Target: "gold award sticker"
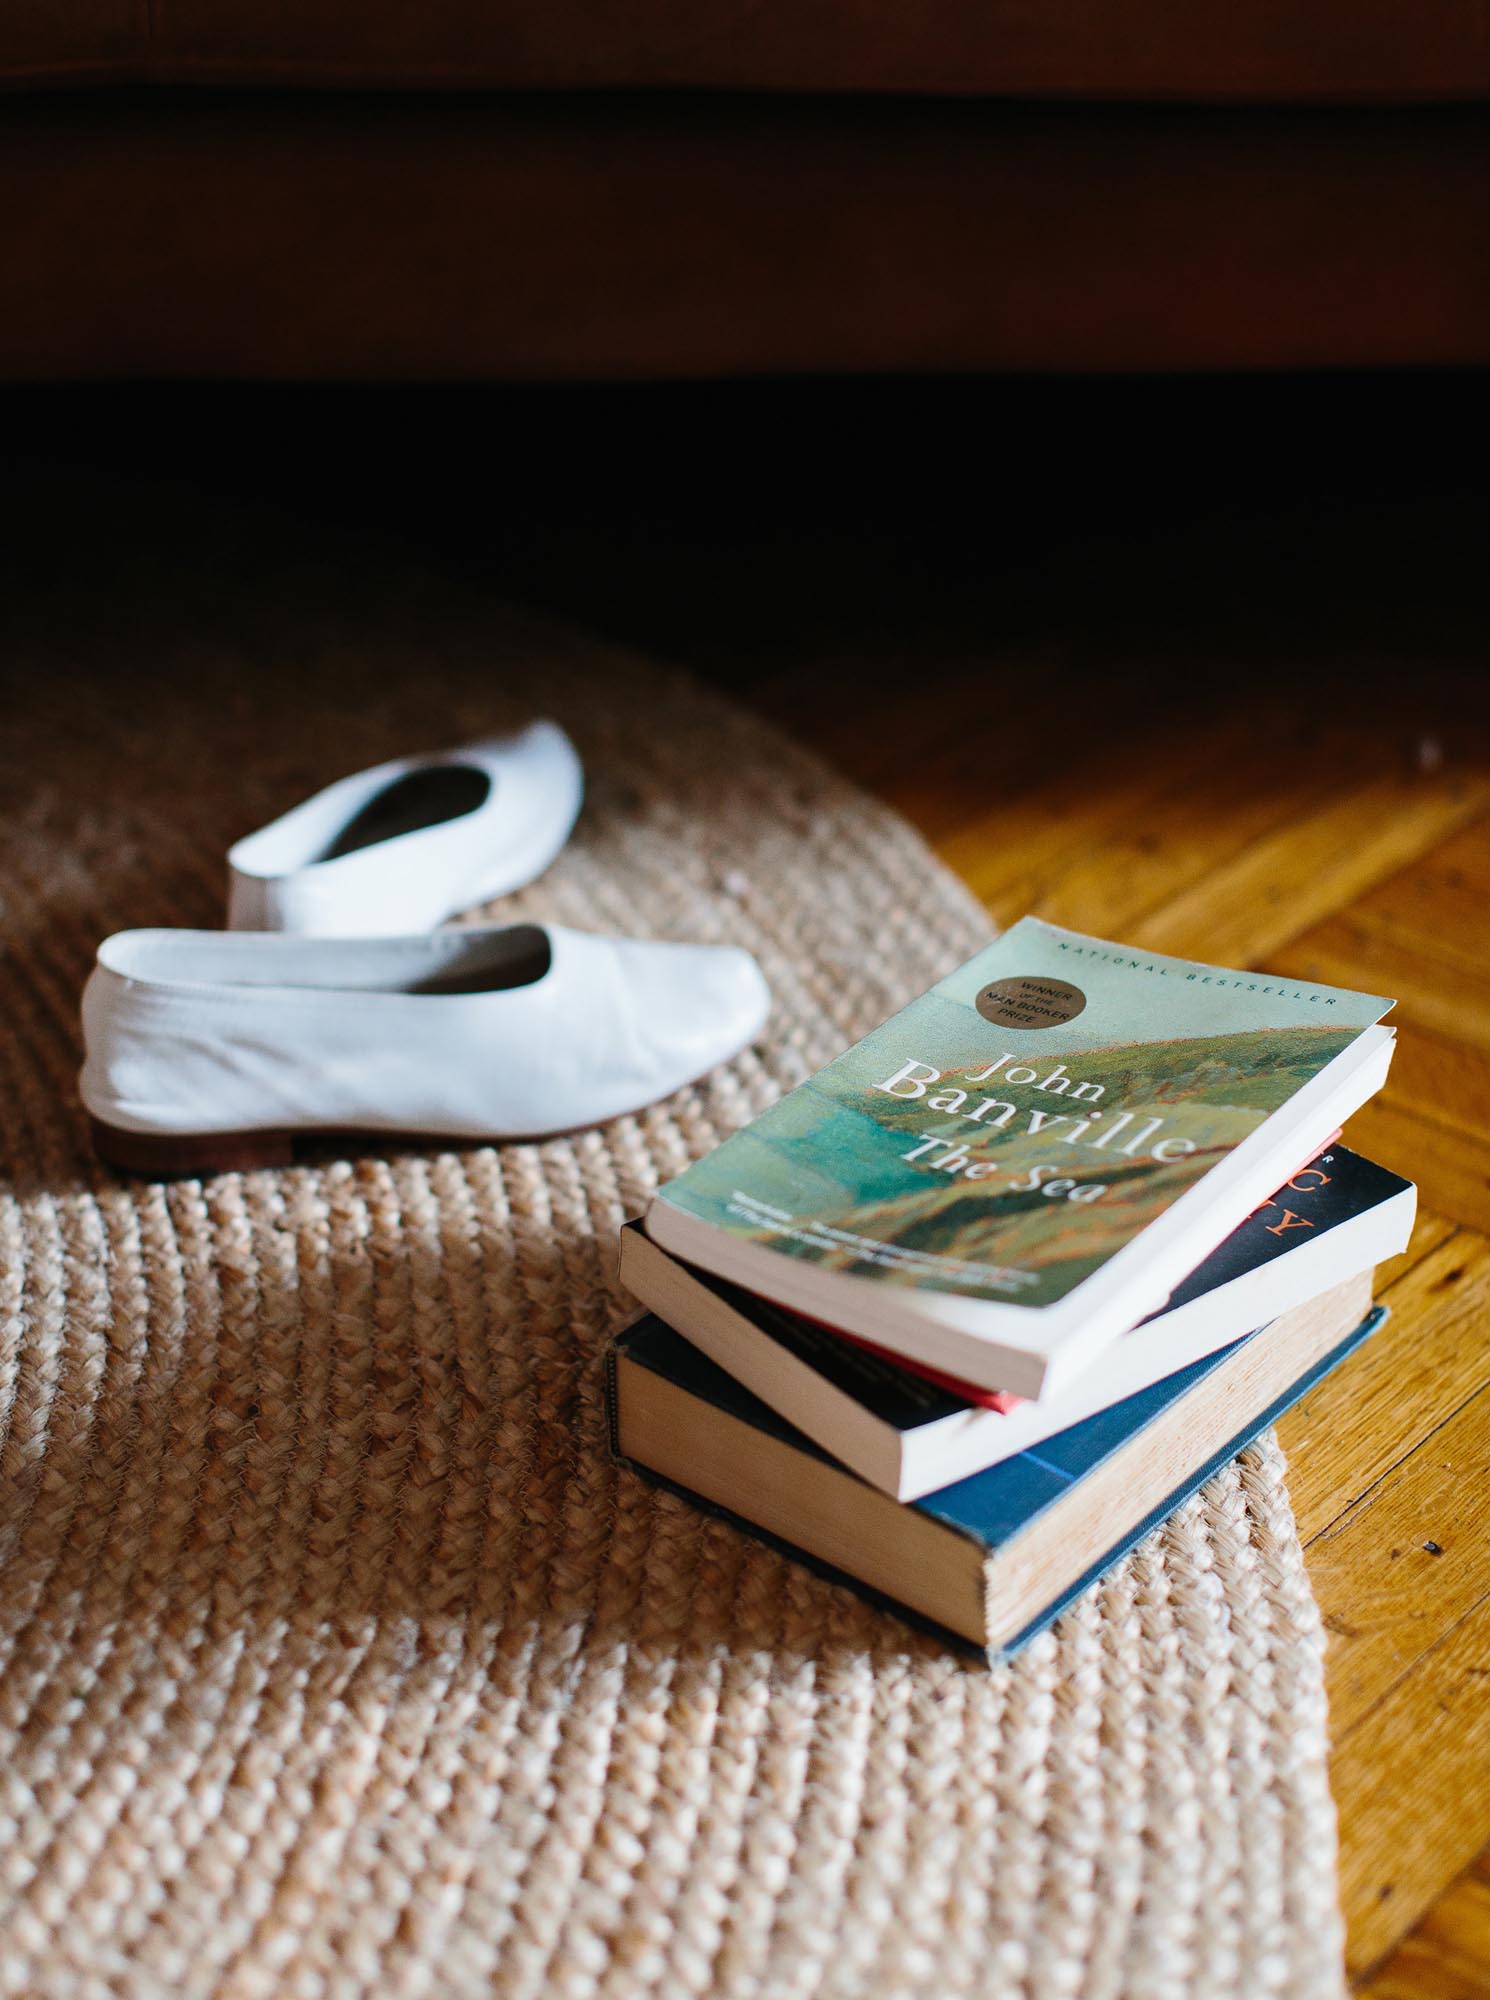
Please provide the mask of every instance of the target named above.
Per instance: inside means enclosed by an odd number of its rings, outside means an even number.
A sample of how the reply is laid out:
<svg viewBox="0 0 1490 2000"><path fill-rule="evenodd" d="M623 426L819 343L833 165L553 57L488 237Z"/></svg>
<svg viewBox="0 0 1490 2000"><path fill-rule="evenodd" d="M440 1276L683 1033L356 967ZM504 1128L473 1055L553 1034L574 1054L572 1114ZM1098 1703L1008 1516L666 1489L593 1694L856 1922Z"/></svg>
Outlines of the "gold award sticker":
<svg viewBox="0 0 1490 2000"><path fill-rule="evenodd" d="M1038 976L1022 975L996 980L977 993L975 1004L980 1015L991 1024L1025 1030L1041 1030L1071 1021L1085 1009L1086 997L1081 988L1062 980Z"/></svg>

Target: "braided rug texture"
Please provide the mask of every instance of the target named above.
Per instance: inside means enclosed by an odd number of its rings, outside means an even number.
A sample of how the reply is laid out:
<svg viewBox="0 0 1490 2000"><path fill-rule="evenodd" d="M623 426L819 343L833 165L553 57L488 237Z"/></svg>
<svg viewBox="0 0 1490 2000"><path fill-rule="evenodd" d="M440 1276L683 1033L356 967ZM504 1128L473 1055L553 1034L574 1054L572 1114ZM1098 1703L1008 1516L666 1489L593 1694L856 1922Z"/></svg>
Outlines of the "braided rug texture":
<svg viewBox="0 0 1490 2000"><path fill-rule="evenodd" d="M613 1277L615 1231L656 1186L982 942L987 918L904 824L743 711L651 665L503 613L472 589L379 580L378 610L205 626L116 676L118 637L32 675L10 705L3 750L3 1192L0 1213L0 1992L49 2000L402 1996L811 1997L972 1996L1328 1996L1341 1981L1320 1626L1271 1438L1226 1470L1012 1665L987 1671L611 1462L601 1354L629 1308ZM776 994L768 1034L728 1068L639 1116L559 1141L448 1152L324 1154L294 1168L163 1185L121 1181L92 1162L75 1093L77 997L98 937L126 924L216 924L227 842L345 769L487 731L532 708L561 717L586 755L590 797L570 850L502 914L753 948Z"/></svg>

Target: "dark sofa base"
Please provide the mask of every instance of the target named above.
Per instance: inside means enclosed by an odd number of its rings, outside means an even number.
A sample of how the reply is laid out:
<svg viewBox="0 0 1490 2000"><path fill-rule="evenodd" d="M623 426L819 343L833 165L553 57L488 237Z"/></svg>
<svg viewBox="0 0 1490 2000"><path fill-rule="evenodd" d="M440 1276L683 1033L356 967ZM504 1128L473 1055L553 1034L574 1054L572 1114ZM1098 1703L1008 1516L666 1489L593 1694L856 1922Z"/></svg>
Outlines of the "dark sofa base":
<svg viewBox="0 0 1490 2000"><path fill-rule="evenodd" d="M1227 110L766 97L384 97L144 91L15 97L0 105L0 372L13 378L218 377L393 379L633 377L817 371L1185 369L1460 363L1490 360L1490 117L1484 108Z"/></svg>

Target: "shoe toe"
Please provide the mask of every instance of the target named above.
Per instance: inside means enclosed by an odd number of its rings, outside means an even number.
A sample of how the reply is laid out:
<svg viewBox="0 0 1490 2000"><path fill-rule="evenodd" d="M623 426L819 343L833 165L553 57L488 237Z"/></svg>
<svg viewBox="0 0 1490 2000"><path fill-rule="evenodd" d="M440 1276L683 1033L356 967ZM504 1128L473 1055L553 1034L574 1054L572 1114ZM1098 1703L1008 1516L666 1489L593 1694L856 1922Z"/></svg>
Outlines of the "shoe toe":
<svg viewBox="0 0 1490 2000"><path fill-rule="evenodd" d="M726 1062L750 1042L767 1019L771 1002L766 980L751 953L735 947L652 943L632 945L628 980L633 1025L658 1097Z"/></svg>
<svg viewBox="0 0 1490 2000"><path fill-rule="evenodd" d="M717 1051L712 1061L724 1061L749 1043L761 1029L769 1015L771 1003L770 989L756 960L748 951L734 947L712 947L711 962L701 982L704 1009L711 1018L709 1025L712 1042Z"/></svg>

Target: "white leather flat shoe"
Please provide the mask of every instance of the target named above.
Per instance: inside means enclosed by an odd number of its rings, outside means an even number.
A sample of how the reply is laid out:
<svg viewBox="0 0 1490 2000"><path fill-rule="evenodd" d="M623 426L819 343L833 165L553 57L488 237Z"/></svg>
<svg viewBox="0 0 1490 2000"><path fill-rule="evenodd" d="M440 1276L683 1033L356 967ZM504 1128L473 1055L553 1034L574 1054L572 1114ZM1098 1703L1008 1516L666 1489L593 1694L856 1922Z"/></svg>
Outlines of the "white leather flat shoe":
<svg viewBox="0 0 1490 2000"><path fill-rule="evenodd" d="M428 928L454 912L511 892L541 874L562 848L579 810L583 789L581 761L567 735L553 722L539 721L512 735L433 755L399 759L344 778L239 842L229 851L228 927L332 936L396 935Z"/></svg>
<svg viewBox="0 0 1490 2000"><path fill-rule="evenodd" d="M738 948L615 939L547 925L453 929L409 937L349 940L242 933L141 929L105 940L82 998L86 1059L80 1087L100 1155L117 1166L153 1174L201 1173L289 1162L295 1134L364 1132L468 1142L552 1134L640 1109L732 1056L758 1032L769 1011L769 992L754 958Z"/></svg>

